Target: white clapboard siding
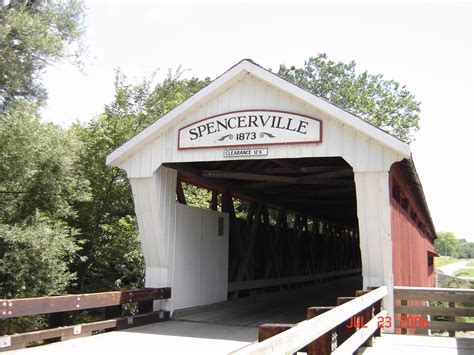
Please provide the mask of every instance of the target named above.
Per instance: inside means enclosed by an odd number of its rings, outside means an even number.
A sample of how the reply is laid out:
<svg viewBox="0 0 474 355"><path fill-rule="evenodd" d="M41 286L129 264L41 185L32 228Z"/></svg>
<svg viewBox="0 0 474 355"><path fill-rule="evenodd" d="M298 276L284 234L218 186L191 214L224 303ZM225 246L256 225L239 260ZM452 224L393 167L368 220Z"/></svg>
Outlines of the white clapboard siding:
<svg viewBox="0 0 474 355"><path fill-rule="evenodd" d="M387 285L390 291L384 299L384 305L390 315L393 316L393 281L392 258L391 226L389 202L389 172L357 172L353 174L356 187L357 205L357 212L359 223L360 246L362 262L362 273L364 285L364 289L371 286Z"/></svg>
<svg viewBox="0 0 474 355"><path fill-rule="evenodd" d="M182 221L176 225L172 283L172 309L180 309L210 304L227 300L228 246L228 228L224 228L224 235L218 236L218 218L224 218L224 226L228 226L228 214L220 212L196 208L176 203L176 212L177 220Z"/></svg>
<svg viewBox="0 0 474 355"><path fill-rule="evenodd" d="M161 287L168 286L172 288L172 302L162 306L168 310L172 310L225 301L227 297L228 243L228 214L220 212L189 207L177 203L175 194L177 174L175 170L164 167L160 167L152 178L131 179L136 212L146 268L146 287ZM219 216L224 218L224 235L218 236L218 230L217 225Z"/></svg>
<svg viewBox="0 0 474 355"><path fill-rule="evenodd" d="M175 125L131 155L119 165L127 171L129 178L148 177L163 163L193 161L237 160L241 158L236 157L223 159L223 148L184 150L177 150L177 143L178 132L181 127L211 116L237 110L262 108L293 112L314 117L322 120L323 130L323 142L316 144L295 144L270 146L267 159L287 158L341 156L357 171L386 171L394 161L400 160L405 157L387 148L376 140L342 122L333 116L320 110L285 92L265 83L260 79L248 73L243 73L238 81L230 88L225 88L222 93L213 95L213 97L198 105L193 109L180 116ZM246 157L246 159L261 159L261 157Z"/></svg>
<svg viewBox="0 0 474 355"><path fill-rule="evenodd" d="M141 241L144 252L145 263L147 267L169 268L169 245L170 235L174 235L175 221L175 208L174 208L176 197L175 193L177 174L175 170L161 167L156 172L154 176L149 178L130 179L134 198L135 208ZM158 280L161 282L167 283L167 280ZM167 286L167 284L161 284L161 286Z"/></svg>

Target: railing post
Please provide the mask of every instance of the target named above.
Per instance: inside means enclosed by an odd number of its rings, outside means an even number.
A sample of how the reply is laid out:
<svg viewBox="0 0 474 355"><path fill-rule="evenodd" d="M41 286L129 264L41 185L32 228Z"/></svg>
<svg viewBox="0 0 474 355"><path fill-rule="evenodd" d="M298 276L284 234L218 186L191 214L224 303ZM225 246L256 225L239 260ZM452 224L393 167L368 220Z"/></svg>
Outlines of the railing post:
<svg viewBox="0 0 474 355"><path fill-rule="evenodd" d="M347 320L346 320L338 326L336 327L337 339L337 346L339 346L346 340L355 332L355 328L347 328L348 322L351 319ZM354 297L338 297L336 300L336 306L339 306L356 298Z"/></svg>
<svg viewBox="0 0 474 355"><path fill-rule="evenodd" d="M448 330L449 337L455 337L455 330L450 330L449 332ZM455 322L455 316L451 316L447 318L449 322L450 321ZM449 302L449 308L455 308L455 302Z"/></svg>
<svg viewBox="0 0 474 355"><path fill-rule="evenodd" d="M105 319L108 319L121 317L122 313L122 305L115 305L117 306L113 306L105 307Z"/></svg>
<svg viewBox="0 0 474 355"><path fill-rule="evenodd" d="M364 324L366 324L372 319L374 314L373 311L374 307L375 306L371 305L361 312L360 314L362 317ZM373 337L374 336L370 336L362 346L368 347L372 347ZM357 290L356 293L356 297L358 297L368 293L372 291Z"/></svg>
<svg viewBox="0 0 474 355"><path fill-rule="evenodd" d="M408 328L406 327L400 329L402 335L403 334L408 334ZM401 299L403 300L400 300L400 304L403 306L407 306L409 301ZM401 318L405 318L406 320L407 314L400 314Z"/></svg>
<svg viewBox="0 0 474 355"><path fill-rule="evenodd" d="M332 337L333 331L329 331L309 344L307 348L307 355L329 355L332 351ZM334 308L335 307L311 307L307 309L307 319L311 319L321 314Z"/></svg>
<svg viewBox="0 0 474 355"><path fill-rule="evenodd" d="M259 326L258 341L259 342L261 342L271 337L289 329L296 325L294 324L279 324L267 323Z"/></svg>
<svg viewBox="0 0 474 355"><path fill-rule="evenodd" d="M151 301L138 302L138 314L153 312L153 307L154 301L153 300Z"/></svg>
<svg viewBox="0 0 474 355"><path fill-rule="evenodd" d="M49 328L53 328L62 327L66 325L69 312L56 312L54 313L50 313L49 316L48 326ZM51 343L58 342L63 340L61 336L56 338L52 338L45 341L47 343Z"/></svg>
<svg viewBox="0 0 474 355"><path fill-rule="evenodd" d="M378 300L380 301L375 302L373 306L373 310L374 314L375 315L381 312L381 308L382 300ZM381 329L379 328L377 328L373 335L375 337L380 337L381 335ZM377 289L377 287L368 287L368 290L371 291ZM395 319L393 319L393 322L395 322Z"/></svg>

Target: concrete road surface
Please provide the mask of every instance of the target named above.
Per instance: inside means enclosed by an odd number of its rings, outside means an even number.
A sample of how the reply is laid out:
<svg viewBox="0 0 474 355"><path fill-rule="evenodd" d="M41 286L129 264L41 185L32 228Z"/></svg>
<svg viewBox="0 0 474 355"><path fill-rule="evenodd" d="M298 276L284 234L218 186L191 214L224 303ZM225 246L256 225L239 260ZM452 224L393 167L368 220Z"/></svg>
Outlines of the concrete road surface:
<svg viewBox="0 0 474 355"><path fill-rule="evenodd" d="M458 270L465 267L470 261L471 260L465 260L451 264L446 265L441 267L438 267L437 270L441 270L444 274L451 275L452 275Z"/></svg>

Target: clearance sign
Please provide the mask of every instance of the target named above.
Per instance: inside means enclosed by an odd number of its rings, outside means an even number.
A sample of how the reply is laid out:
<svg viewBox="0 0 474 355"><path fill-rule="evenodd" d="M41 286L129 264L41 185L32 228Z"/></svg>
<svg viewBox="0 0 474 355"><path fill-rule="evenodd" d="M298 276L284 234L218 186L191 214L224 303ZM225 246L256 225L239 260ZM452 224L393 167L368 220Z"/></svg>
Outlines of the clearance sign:
<svg viewBox="0 0 474 355"><path fill-rule="evenodd" d="M260 109L256 110L250 110L230 112L206 118L179 129L178 149L192 149L226 147L259 146L266 145L308 143L320 143L322 139L322 122L316 118L289 112Z"/></svg>

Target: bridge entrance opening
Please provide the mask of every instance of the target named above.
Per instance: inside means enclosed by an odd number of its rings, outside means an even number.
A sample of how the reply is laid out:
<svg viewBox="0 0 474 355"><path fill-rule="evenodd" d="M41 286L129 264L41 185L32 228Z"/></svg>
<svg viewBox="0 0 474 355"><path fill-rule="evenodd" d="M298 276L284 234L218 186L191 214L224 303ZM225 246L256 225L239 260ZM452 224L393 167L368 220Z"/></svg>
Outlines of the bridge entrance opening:
<svg viewBox="0 0 474 355"><path fill-rule="evenodd" d="M184 191L191 191L200 196L199 206L209 203L209 209L229 213L228 226L219 220L217 234L224 234L224 228L228 228L227 291L229 300L258 294L316 285L337 279L358 277L361 273L361 261L354 176L352 167L341 157L323 157L325 158L271 159L177 163L163 164L168 168L178 170L177 199L179 203L193 206L192 194L187 197ZM197 193L197 189L208 190L207 195ZM362 285L357 282L355 288L361 289Z"/></svg>

